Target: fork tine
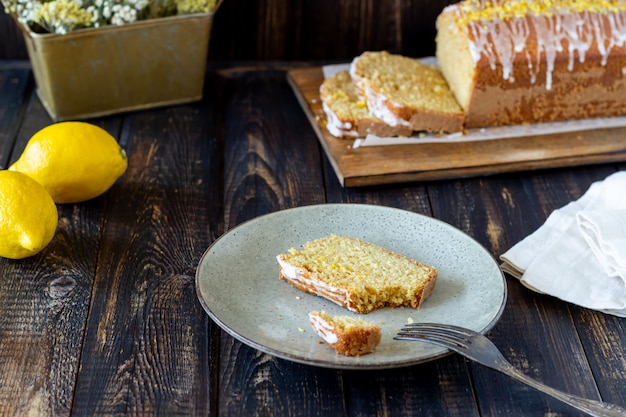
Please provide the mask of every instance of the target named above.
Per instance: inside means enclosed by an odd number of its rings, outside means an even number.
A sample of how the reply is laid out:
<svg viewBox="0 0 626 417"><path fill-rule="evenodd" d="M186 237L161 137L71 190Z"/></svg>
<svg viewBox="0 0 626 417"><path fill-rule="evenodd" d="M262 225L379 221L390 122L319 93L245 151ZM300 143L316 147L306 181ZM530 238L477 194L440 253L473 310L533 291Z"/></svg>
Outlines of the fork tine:
<svg viewBox="0 0 626 417"><path fill-rule="evenodd" d="M468 349L472 342L472 337L477 333L470 330L457 326L435 323L412 323L404 325L398 335L395 339L400 340L417 340L429 342L457 351L460 349Z"/></svg>
<svg viewBox="0 0 626 417"><path fill-rule="evenodd" d="M465 328L453 325L444 324L438 323L411 323L403 326L403 330L413 330L436 329L450 333L460 334L466 337L470 337L477 334L475 331Z"/></svg>
<svg viewBox="0 0 626 417"><path fill-rule="evenodd" d="M454 344L461 347L467 347L467 345L471 344L471 340L455 334L448 334L444 332L434 331L430 330L422 331L423 330L415 331L413 330L407 331L403 330L399 332L398 331L398 335L415 337L420 339L433 338L439 340L444 340Z"/></svg>
<svg viewBox="0 0 626 417"><path fill-rule="evenodd" d="M466 349L467 347L463 340L455 338L446 337L436 333L429 333L403 332L399 332L397 336L394 337L395 340L417 340L427 342L434 344L453 350L457 351L460 349Z"/></svg>
<svg viewBox="0 0 626 417"><path fill-rule="evenodd" d="M457 338L466 340L470 339L477 334L471 330L451 325L428 323L413 323L402 326L402 330L408 332L416 332L423 333L428 332L446 335Z"/></svg>
<svg viewBox="0 0 626 417"><path fill-rule="evenodd" d="M414 336L423 338L428 337L435 337L448 340L453 341L457 343L465 344L472 343L469 339L460 335L452 333L448 333L434 330L407 330L403 329L397 333L408 336Z"/></svg>

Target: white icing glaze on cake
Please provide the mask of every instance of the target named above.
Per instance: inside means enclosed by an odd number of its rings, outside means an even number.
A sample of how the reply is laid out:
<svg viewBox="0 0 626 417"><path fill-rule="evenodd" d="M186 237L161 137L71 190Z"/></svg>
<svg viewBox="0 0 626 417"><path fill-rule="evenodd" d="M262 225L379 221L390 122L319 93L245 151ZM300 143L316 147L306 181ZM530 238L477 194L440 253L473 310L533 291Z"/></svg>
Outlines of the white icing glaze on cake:
<svg viewBox="0 0 626 417"><path fill-rule="evenodd" d="M355 86L359 98L365 102L371 113L390 126L411 126L408 121L398 117L387 107L385 103L388 102L396 107L400 106L389 99L389 98L372 90L372 88L355 72L355 64L360 57L356 56L353 60L350 66L349 72Z"/></svg>
<svg viewBox="0 0 626 417"><path fill-rule="evenodd" d="M382 94L377 93L368 86L366 88L366 102L369 110L384 122L391 126L405 126L410 127L411 125L408 121L398 117L390 110L385 103L387 103L391 106L398 108L401 106Z"/></svg>
<svg viewBox="0 0 626 417"><path fill-rule="evenodd" d="M356 128L352 123L348 122L342 122L336 114L325 102L322 102L322 106L327 118L327 124L326 126L328 130L333 136L340 137L344 136L351 137L358 137L359 133Z"/></svg>
<svg viewBox="0 0 626 417"><path fill-rule="evenodd" d="M587 52L595 45L600 55L604 67L611 54L617 50L626 48L626 3L622 1L592 2L563 0L551 8L540 3L526 0L495 0L487 5L483 2L473 1L463 2L448 6L446 10L451 10L458 14L458 22L469 32L471 54L476 64L485 56L492 70L501 65L504 80L515 81L514 58L519 54L523 55L527 63L525 67L532 84L536 83L539 72L544 69L546 73L545 86L549 91L552 87L552 75L557 55L565 49L569 54L568 69L573 72L576 62L585 62ZM537 54L529 54L526 48L527 43L537 44ZM546 68L540 68L543 61ZM526 18L526 13L533 18Z"/></svg>

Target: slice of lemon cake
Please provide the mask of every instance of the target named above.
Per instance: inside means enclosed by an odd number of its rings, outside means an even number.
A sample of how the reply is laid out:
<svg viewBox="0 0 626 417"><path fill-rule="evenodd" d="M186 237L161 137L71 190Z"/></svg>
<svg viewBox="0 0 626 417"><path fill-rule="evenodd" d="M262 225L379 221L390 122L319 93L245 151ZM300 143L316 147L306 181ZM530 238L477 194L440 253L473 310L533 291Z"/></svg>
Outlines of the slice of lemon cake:
<svg viewBox="0 0 626 417"><path fill-rule="evenodd" d="M359 356L373 352L380 343L382 338L381 328L375 324L357 317L345 316L332 316L324 311L319 312L313 311L309 313L309 319L312 326L317 335L327 344L341 354L348 356Z"/></svg>
<svg viewBox="0 0 626 417"><path fill-rule="evenodd" d="M359 99L348 71L340 71L325 79L320 87L320 96L327 121L327 129L334 137L346 137L350 138L363 137L370 133L379 136L409 136L413 132L410 128L403 126L397 126L393 127L385 123L370 113L365 102Z"/></svg>
<svg viewBox="0 0 626 417"><path fill-rule="evenodd" d="M434 289L437 277L437 269L360 239L333 234L304 244L302 250L291 248L288 253L277 255L281 278L300 290L326 298L352 311L360 313L367 313L382 307L408 306L418 308Z"/></svg>
<svg viewBox="0 0 626 417"><path fill-rule="evenodd" d="M370 112L391 126L404 126L416 131L443 132L459 132L463 129L464 113L439 70L432 66L423 64L411 58L382 51L380 52L366 52L353 59L350 68L350 74L359 97L365 101Z"/></svg>

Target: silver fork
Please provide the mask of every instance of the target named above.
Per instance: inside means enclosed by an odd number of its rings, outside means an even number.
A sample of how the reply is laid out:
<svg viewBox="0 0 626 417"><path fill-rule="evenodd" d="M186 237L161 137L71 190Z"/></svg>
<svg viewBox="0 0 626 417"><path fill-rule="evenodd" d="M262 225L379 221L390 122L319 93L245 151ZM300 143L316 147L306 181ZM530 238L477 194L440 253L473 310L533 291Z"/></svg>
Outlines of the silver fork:
<svg viewBox="0 0 626 417"><path fill-rule="evenodd" d="M394 339L403 340L424 341L447 348L483 365L501 372L540 391L593 416L604 417L626 417L626 409L614 404L587 399L560 391L547 386L525 375L506 360L496 346L485 336L475 331L452 325L428 323L414 323L405 325Z"/></svg>

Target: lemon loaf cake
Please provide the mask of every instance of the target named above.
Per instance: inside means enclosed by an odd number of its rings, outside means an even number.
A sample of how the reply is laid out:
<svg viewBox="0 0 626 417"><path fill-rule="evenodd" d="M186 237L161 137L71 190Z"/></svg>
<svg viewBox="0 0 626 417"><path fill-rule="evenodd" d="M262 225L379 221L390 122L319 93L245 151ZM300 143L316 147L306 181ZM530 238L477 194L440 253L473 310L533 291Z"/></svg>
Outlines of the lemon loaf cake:
<svg viewBox="0 0 626 417"><path fill-rule="evenodd" d="M530 0L467 0L446 7L437 18L436 63L466 114L466 127L475 127L612 116L626 114L626 3L622 0L593 1L587 0L564 0L549 2Z"/></svg>
<svg viewBox="0 0 626 417"><path fill-rule="evenodd" d="M348 71L340 71L325 79L320 87L320 96L327 121L327 129L334 137L364 137L370 133L379 136L409 136L413 132L410 128L403 126L391 126L385 123L370 113L365 102L359 99Z"/></svg>
<svg viewBox="0 0 626 417"><path fill-rule="evenodd" d="M439 70L432 66L423 64L412 58L391 54L385 51L377 52L368 51L354 58L350 66L350 74L359 97L365 101L370 112L391 126L404 126L416 131L443 132L457 132L462 130L464 114Z"/></svg>
<svg viewBox="0 0 626 417"><path fill-rule="evenodd" d="M434 289L437 277L437 269L357 238L333 234L304 244L302 251L292 247L287 253L277 255L281 278L300 290L326 298L354 312L367 313L382 307L408 306L418 308Z"/></svg>
<svg viewBox="0 0 626 417"><path fill-rule="evenodd" d="M318 336L327 344L341 354L348 356L359 356L373 352L380 343L382 338L381 328L375 324L358 317L344 316L332 316L324 311L319 312L313 311L309 313L309 318L311 325Z"/></svg>

